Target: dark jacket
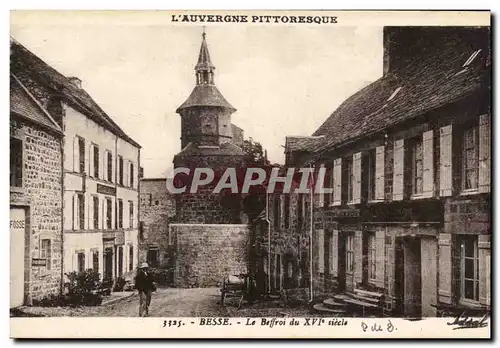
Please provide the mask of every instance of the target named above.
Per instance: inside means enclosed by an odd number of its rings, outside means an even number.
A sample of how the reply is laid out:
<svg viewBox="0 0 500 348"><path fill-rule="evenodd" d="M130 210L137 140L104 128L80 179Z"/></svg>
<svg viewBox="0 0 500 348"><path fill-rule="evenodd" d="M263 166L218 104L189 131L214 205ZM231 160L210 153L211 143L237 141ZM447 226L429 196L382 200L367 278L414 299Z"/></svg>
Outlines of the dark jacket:
<svg viewBox="0 0 500 348"><path fill-rule="evenodd" d="M135 287L140 291L155 291L156 287L153 281L152 275L148 271L144 272L146 271L140 269L137 273L135 280Z"/></svg>

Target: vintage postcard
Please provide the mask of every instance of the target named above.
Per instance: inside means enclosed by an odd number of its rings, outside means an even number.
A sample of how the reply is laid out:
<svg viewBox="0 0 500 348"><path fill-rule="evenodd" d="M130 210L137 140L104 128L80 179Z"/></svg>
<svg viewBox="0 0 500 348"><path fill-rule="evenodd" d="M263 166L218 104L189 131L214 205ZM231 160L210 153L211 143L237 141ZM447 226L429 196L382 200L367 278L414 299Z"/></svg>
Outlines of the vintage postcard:
<svg viewBox="0 0 500 348"><path fill-rule="evenodd" d="M484 11L161 11L12 11L10 33L10 319L12 338L491 338L491 128L491 12Z"/></svg>

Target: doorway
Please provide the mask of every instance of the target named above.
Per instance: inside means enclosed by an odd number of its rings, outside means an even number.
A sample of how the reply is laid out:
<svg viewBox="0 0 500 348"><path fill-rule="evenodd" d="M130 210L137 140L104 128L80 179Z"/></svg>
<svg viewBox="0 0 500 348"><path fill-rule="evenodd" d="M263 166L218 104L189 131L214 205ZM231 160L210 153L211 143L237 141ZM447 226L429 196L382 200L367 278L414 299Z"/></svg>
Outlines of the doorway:
<svg viewBox="0 0 500 348"><path fill-rule="evenodd" d="M103 276L104 280L111 281L113 280L113 248L111 247L106 247L104 251L104 257L103 268L104 268L103 272Z"/></svg>
<svg viewBox="0 0 500 348"><path fill-rule="evenodd" d="M26 228L25 224L26 212L24 208L14 208L10 210L10 308L18 307L24 304L25 286L25 244Z"/></svg>
<svg viewBox="0 0 500 348"><path fill-rule="evenodd" d="M404 312L405 317L416 318L421 318L422 308L422 289L421 266L421 242L420 238L406 237L403 241L403 252L404 256L403 260L404 276L403 284Z"/></svg>
<svg viewBox="0 0 500 348"><path fill-rule="evenodd" d="M346 233L339 233L338 236L338 292L344 292L346 289L346 251L345 253L346 247Z"/></svg>

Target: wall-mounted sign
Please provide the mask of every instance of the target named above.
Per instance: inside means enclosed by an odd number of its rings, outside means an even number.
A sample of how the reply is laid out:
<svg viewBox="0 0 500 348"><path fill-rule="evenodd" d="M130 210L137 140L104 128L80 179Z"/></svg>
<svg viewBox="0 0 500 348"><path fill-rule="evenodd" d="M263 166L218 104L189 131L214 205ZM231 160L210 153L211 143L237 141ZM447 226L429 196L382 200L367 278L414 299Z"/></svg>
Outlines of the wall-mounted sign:
<svg viewBox="0 0 500 348"><path fill-rule="evenodd" d="M98 183L97 186L97 192L102 194L116 196L116 189L115 187L103 185Z"/></svg>
<svg viewBox="0 0 500 348"><path fill-rule="evenodd" d="M329 212L327 213L333 218L342 218L355 217L359 217L360 215L360 210L358 209L336 209Z"/></svg>
<svg viewBox="0 0 500 348"><path fill-rule="evenodd" d="M32 258L32 266L39 267L46 267L47 263L47 260L44 258Z"/></svg>

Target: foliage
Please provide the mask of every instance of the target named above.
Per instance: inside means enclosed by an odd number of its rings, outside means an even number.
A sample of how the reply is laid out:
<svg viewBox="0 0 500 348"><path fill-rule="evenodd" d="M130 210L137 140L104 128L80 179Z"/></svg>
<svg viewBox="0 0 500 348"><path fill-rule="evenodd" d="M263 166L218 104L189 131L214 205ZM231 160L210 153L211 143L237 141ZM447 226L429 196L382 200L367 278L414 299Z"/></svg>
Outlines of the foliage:
<svg viewBox="0 0 500 348"><path fill-rule="evenodd" d="M153 278L153 280L156 284L164 286L171 286L173 283L173 268L150 268L149 271Z"/></svg>
<svg viewBox="0 0 500 348"><path fill-rule="evenodd" d="M102 296L101 292L103 288L99 273L91 268L82 272L78 272L74 271L66 274L68 281L65 285L66 291L67 291L66 296L68 299L68 304L77 306L82 305L100 305L102 302Z"/></svg>
<svg viewBox="0 0 500 348"><path fill-rule="evenodd" d="M247 167L259 167L263 166L267 164L267 160L262 146L259 142L254 142L252 138L247 139L249 140L244 140L243 145L243 150L247 156Z"/></svg>

